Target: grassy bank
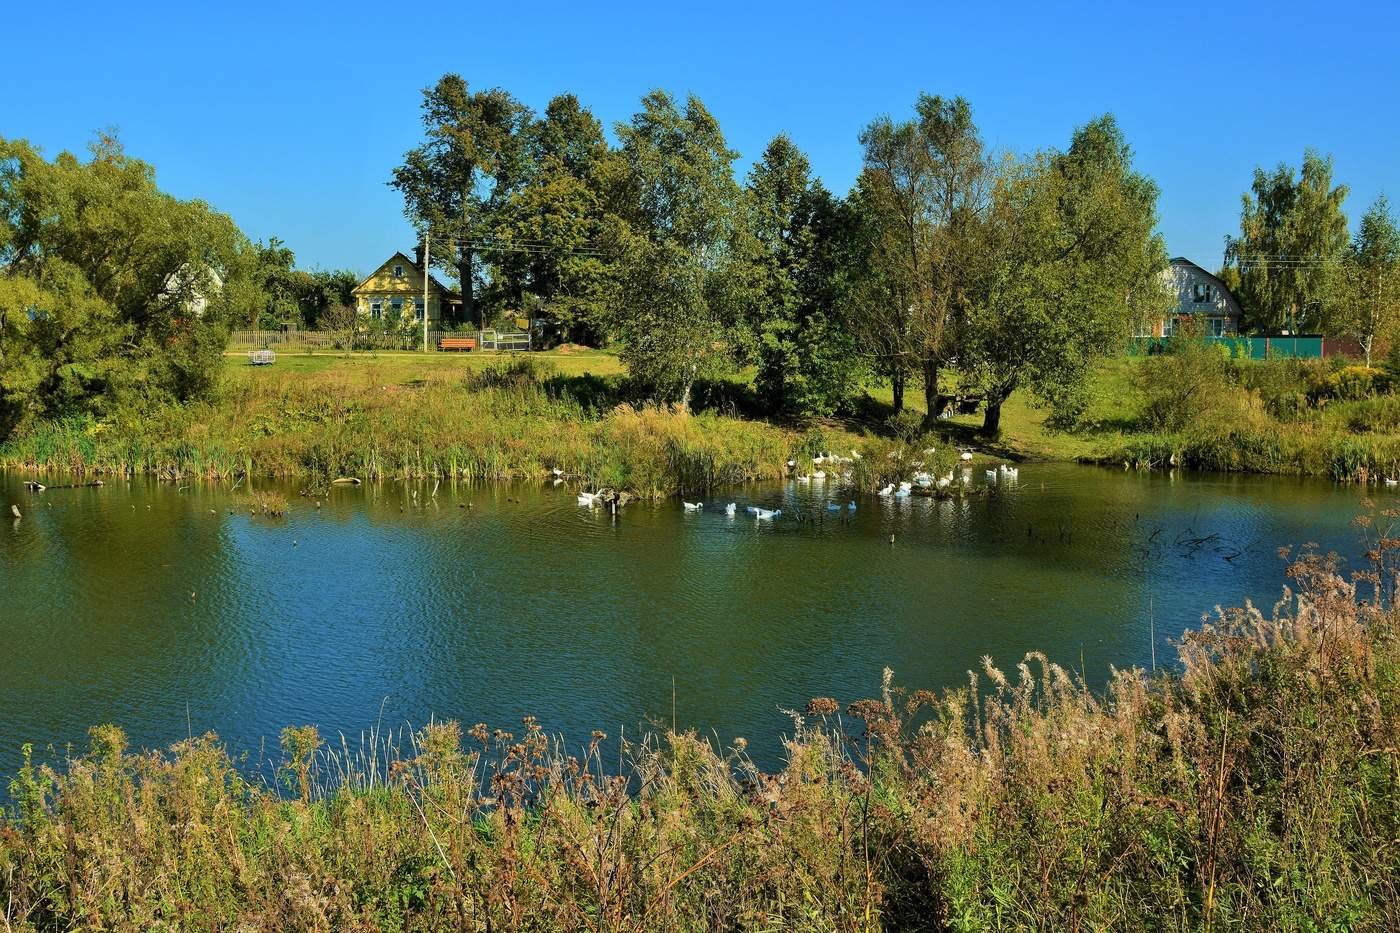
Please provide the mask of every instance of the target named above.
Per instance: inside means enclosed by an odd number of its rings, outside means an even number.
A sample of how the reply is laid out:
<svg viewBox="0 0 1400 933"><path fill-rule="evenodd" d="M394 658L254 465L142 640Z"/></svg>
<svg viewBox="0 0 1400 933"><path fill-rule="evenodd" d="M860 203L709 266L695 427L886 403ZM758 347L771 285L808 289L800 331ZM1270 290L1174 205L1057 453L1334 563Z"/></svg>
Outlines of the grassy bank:
<svg viewBox="0 0 1400 933"><path fill-rule="evenodd" d="M357 750L327 747L311 727L286 730L278 790L244 779L212 735L180 743L166 753L130 753L114 726L94 728L90 750L59 771L26 766L11 786L15 809L0 825L0 904L8 929L179 927L183 929L1000 929L1396 929L1400 922L1400 662L1395 611L1373 601L1371 583L1345 580L1321 558L1305 556L1290 570L1297 592L1269 618L1252 609L1232 610L1184 639L1176 675L1117 672L1105 696L1094 696L1072 675L1034 654L1005 674L989 661L968 687L939 694L885 687L876 699L847 704L813 698L786 741L786 767L769 775L752 766L742 741L720 750L690 734L670 734L627 746L623 759L600 751L603 735L566 751L531 718L509 732L436 723L406 742ZM1381 547L1375 574L1393 581L1394 556Z"/></svg>
<svg viewBox="0 0 1400 933"><path fill-rule="evenodd" d="M785 475L789 458L801 458L825 446L846 451L864 441L833 426L814 434L728 414L737 403L726 398L727 386L710 387L705 412L690 414L626 401L614 357L593 353L583 360L571 356L484 360L479 357L290 358L269 370L234 365L218 401L118 415L108 420L77 419L43 424L0 445L0 465L27 469L225 478L243 474L304 478L318 484L343 475L365 479L454 477L479 480L539 478L558 468L583 485L615 487L651 497Z"/></svg>

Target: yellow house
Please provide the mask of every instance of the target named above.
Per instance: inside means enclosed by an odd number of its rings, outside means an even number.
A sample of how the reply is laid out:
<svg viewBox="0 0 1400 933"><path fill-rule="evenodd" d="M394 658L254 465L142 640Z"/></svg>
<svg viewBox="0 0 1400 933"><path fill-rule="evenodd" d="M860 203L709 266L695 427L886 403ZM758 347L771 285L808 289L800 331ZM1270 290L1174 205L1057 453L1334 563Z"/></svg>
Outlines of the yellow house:
<svg viewBox="0 0 1400 933"><path fill-rule="evenodd" d="M352 290L357 315L363 321L396 321L404 328L422 325L424 309L424 275L418 264L401 252L397 252ZM460 318L461 295L446 288L429 273L426 311L430 329L441 329L444 321L450 323Z"/></svg>

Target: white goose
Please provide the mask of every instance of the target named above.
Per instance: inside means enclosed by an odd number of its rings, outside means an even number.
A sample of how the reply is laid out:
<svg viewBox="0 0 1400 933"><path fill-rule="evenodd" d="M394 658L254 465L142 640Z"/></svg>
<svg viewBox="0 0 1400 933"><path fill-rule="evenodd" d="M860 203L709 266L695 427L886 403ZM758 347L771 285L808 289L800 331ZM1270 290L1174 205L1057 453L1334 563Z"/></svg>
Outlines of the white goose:
<svg viewBox="0 0 1400 933"><path fill-rule="evenodd" d="M965 462L970 462L973 458L973 453L969 450L962 450L960 454L960 461Z"/></svg>
<svg viewBox="0 0 1400 933"><path fill-rule="evenodd" d="M725 510L726 514L732 516L736 514L737 508L736 503L732 502L726 505Z"/></svg>
<svg viewBox="0 0 1400 933"><path fill-rule="evenodd" d="M888 497L893 493L895 488L893 484L889 484L879 490L877 494L882 497Z"/></svg>
<svg viewBox="0 0 1400 933"><path fill-rule="evenodd" d="M699 511L703 509L703 502L692 503L683 501L682 503L685 511Z"/></svg>
<svg viewBox="0 0 1400 933"><path fill-rule="evenodd" d="M770 510L761 508L757 508L752 512L758 520L771 520L780 515L782 510Z"/></svg>
<svg viewBox="0 0 1400 933"><path fill-rule="evenodd" d="M826 477L826 472L823 470L816 470L811 475L813 480L824 480Z"/></svg>
<svg viewBox="0 0 1400 933"><path fill-rule="evenodd" d="M1006 478L1015 480L1018 476L1018 468L1003 464L1000 468L1001 472Z"/></svg>
<svg viewBox="0 0 1400 933"><path fill-rule="evenodd" d="M602 494L601 492L579 492L577 499L578 505L587 507L591 507L597 504Z"/></svg>

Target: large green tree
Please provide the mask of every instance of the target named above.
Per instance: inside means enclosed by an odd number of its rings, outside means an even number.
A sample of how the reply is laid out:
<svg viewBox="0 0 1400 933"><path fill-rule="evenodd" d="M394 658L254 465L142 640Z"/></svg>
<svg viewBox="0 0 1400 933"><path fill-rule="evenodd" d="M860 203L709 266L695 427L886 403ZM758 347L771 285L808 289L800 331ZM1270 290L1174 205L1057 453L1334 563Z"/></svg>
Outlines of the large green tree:
<svg viewBox="0 0 1400 933"><path fill-rule="evenodd" d="M1158 189L1150 179L1134 170L1130 150L1115 120L1107 115L1077 130L1067 151L1043 154L1028 160L1006 160L999 169L988 215L980 227L979 246L974 264L977 277L958 346L964 373L985 394L984 434L998 434L1002 405L1018 387L1062 411L1073 410L1095 360L1124 346L1133 322L1163 313L1169 300L1160 273L1168 266L1164 244L1155 232Z"/></svg>
<svg viewBox="0 0 1400 933"><path fill-rule="evenodd" d="M25 141L0 139L0 436L32 419L78 412L105 411L123 400L153 402L208 396L216 385L230 321L248 321L264 300L256 280L254 251L230 218L197 201L181 201L158 189L152 166L127 156L114 136L99 136L87 161L65 152L50 161Z"/></svg>
<svg viewBox="0 0 1400 933"><path fill-rule="evenodd" d="M524 180L527 161L525 135L531 113L506 91L496 88L473 92L458 74L446 74L433 86L424 90L421 116L425 141L405 154L403 163L394 170L390 184L404 196L406 217L420 231L429 230L452 243L448 248L435 250L435 256L445 256L459 276L465 318L479 328L483 319L476 300L479 257L484 251L489 259L499 248L492 240L492 229L512 194Z"/></svg>
<svg viewBox="0 0 1400 933"><path fill-rule="evenodd" d="M1370 368L1376 336L1395 340L1400 329L1400 229L1386 197L1381 194L1368 208L1347 251L1341 284L1343 296L1336 322L1342 330L1356 337L1365 354L1366 365Z"/></svg>
<svg viewBox="0 0 1400 933"><path fill-rule="evenodd" d="M657 90L643 97L641 111L616 128L625 165L620 204L626 224L617 226L611 237L619 259L619 285L610 304L610 319L623 344L621 357L631 376L657 398L674 401L688 409L695 380L727 370L738 351L738 317L754 286L741 192L731 165L738 154L728 148L717 121L696 96L689 97L683 109L670 94Z"/></svg>
<svg viewBox="0 0 1400 933"><path fill-rule="evenodd" d="M747 202L757 284L750 316L757 361L756 388L766 409L774 413L829 414L846 401L855 383L857 354L840 317L843 292L843 252L849 239L844 209L811 174L808 158L784 134L771 141L748 177Z"/></svg>
<svg viewBox="0 0 1400 933"><path fill-rule="evenodd" d="M914 119L896 122L885 116L873 121L861 135L865 164L858 185L871 250L868 261L882 266L871 270L866 297L900 282L888 297L906 304L883 308L861 304L873 317L864 329L872 338L883 328L894 325L899 352L885 355L880 367L887 371L895 390L896 409L902 405L905 362L913 362L923 383L928 418L935 418L946 405L939 388L940 373L955 353L957 323L970 287L969 270L977 223L985 207L987 167L984 149L966 99L919 95Z"/></svg>
<svg viewBox="0 0 1400 933"><path fill-rule="evenodd" d="M492 260L517 311L527 302L536 302L538 311L561 326L564 339L594 344L603 342L604 307L614 281L614 262L603 242L611 219L608 201L617 166L616 155L608 147L601 124L572 94L563 94L550 101L542 119L532 122L526 130L525 180L511 196L498 216L494 232L500 248Z"/></svg>
<svg viewBox="0 0 1400 933"><path fill-rule="evenodd" d="M1305 153L1300 172L1283 163L1270 172L1256 167L1250 192L1242 196L1240 236L1227 242L1227 263L1239 269L1239 293L1250 328L1273 332L1286 330L1294 333L1322 326L1333 307L1338 266L1348 245L1348 225L1342 206L1348 188L1332 184L1333 160L1309 150Z"/></svg>

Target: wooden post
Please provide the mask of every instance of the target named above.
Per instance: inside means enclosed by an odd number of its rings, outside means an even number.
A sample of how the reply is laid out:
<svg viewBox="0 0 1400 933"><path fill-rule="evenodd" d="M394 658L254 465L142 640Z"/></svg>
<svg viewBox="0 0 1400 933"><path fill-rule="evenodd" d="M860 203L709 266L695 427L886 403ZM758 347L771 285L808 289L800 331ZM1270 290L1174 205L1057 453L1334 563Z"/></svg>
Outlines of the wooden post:
<svg viewBox="0 0 1400 933"><path fill-rule="evenodd" d="M430 232L425 229L424 234L424 247L422 267L421 271L423 276L423 352L428 353L429 284L430 246Z"/></svg>

